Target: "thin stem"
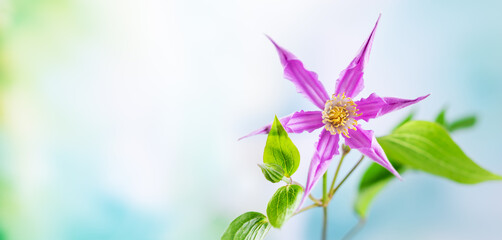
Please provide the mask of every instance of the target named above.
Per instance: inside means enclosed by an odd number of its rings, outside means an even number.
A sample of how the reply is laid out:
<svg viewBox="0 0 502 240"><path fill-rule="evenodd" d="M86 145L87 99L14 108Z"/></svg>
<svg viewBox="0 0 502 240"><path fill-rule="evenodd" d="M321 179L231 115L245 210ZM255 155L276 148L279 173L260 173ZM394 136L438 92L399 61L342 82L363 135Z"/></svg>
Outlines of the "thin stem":
<svg viewBox="0 0 502 240"><path fill-rule="evenodd" d="M313 204L311 205L310 205L299 210L292 215L292 216L296 215L300 213L316 207L320 207L321 206L317 204Z"/></svg>
<svg viewBox="0 0 502 240"><path fill-rule="evenodd" d="M289 178L285 176L283 176L283 178L281 180L288 184L292 184L293 182L292 178L290 176Z"/></svg>
<svg viewBox="0 0 502 240"><path fill-rule="evenodd" d="M361 163L365 156L363 155L360 159L356 164L349 172L339 184L332 190L331 189L330 196L333 196L340 187L345 181L352 173L358 166Z"/></svg>
<svg viewBox="0 0 502 240"><path fill-rule="evenodd" d="M358 223L344 236L342 240L349 240L355 236L364 226L366 222L366 220L364 219L360 219Z"/></svg>
<svg viewBox="0 0 502 240"><path fill-rule="evenodd" d="M327 238L327 220L328 216L327 211L328 200L327 187L327 172L325 172L323 176L323 202L322 200L323 206L322 204L323 210L323 221L322 236L322 240L326 240Z"/></svg>
<svg viewBox="0 0 502 240"><path fill-rule="evenodd" d="M308 197L315 203L320 206L324 205L323 204L321 200L320 202L320 200L315 198L312 194L308 194L310 195Z"/></svg>
<svg viewBox="0 0 502 240"><path fill-rule="evenodd" d="M326 205L328 199L327 190L327 173L328 172L324 173L323 178L323 205Z"/></svg>
<svg viewBox="0 0 502 240"><path fill-rule="evenodd" d="M330 189L330 193L331 192L335 185L335 182L336 180L340 169L343 161L348 152L345 152L345 150L342 154L339 162L333 179L331 185L329 189ZM329 197L331 197L330 195Z"/></svg>
<svg viewBox="0 0 502 240"><path fill-rule="evenodd" d="M327 210L327 206L324 206L323 209L323 225L322 240L326 240L327 238L327 215L328 217Z"/></svg>
<svg viewBox="0 0 502 240"><path fill-rule="evenodd" d="M292 178L291 179L292 182L290 183L301 186L304 190L305 188L303 185L296 181L293 181Z"/></svg>

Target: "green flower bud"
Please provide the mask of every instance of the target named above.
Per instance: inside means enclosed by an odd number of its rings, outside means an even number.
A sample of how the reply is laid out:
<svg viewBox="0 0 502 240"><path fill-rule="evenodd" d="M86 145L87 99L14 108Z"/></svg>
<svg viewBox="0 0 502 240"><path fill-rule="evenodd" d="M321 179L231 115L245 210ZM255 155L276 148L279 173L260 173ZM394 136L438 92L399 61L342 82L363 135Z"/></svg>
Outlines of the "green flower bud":
<svg viewBox="0 0 502 240"><path fill-rule="evenodd" d="M342 147L343 154L344 152L346 154L350 152L351 148L347 145L343 144Z"/></svg>
<svg viewBox="0 0 502 240"><path fill-rule="evenodd" d="M277 182L281 181L284 176L284 172L280 166L276 164L270 164L266 163L264 164L259 164L257 165L261 168L262 172L266 179L273 183L277 183Z"/></svg>

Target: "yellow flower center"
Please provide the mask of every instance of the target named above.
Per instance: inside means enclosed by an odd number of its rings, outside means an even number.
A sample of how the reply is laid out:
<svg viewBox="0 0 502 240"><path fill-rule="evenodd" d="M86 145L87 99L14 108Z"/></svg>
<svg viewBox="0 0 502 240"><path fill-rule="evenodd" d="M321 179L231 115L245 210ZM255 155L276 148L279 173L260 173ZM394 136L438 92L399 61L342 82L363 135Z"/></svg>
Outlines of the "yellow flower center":
<svg viewBox="0 0 502 240"><path fill-rule="evenodd" d="M350 98L346 97L344 93L336 96L334 94L331 99L326 102L324 111L322 113L322 118L325 125L325 129L329 131L332 135L341 133L348 137L348 129L352 129L356 130L355 126L357 125L357 121L353 118L361 115L356 112L358 111L357 106Z"/></svg>
<svg viewBox="0 0 502 240"><path fill-rule="evenodd" d="M327 118L325 118L325 121L330 123L335 127L343 126L347 120L347 118L349 115L349 114L348 110L344 107L334 106L336 107L331 108L327 114Z"/></svg>

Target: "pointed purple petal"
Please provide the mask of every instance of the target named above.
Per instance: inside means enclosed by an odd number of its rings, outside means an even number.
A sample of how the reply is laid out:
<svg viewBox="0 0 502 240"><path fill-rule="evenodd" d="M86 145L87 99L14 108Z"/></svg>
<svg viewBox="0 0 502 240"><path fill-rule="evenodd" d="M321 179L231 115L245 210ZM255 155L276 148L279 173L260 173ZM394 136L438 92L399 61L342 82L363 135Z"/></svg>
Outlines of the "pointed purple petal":
<svg viewBox="0 0 502 240"><path fill-rule="evenodd" d="M277 49L281 62L284 68L284 77L294 83L298 92L303 94L307 98L315 104L319 109L324 109L325 102L330 98L326 91L323 85L319 81L316 73L305 69L302 62L295 57L292 53L286 50L274 42L271 38L267 36Z"/></svg>
<svg viewBox="0 0 502 240"><path fill-rule="evenodd" d="M307 181L304 194L301 203L298 208L300 208L307 196L308 196L319 179L326 171L334 155L339 154L338 147L339 149L339 134L333 135L325 129L323 129L320 135L320 139L316 144L316 150L310 164Z"/></svg>
<svg viewBox="0 0 502 240"><path fill-rule="evenodd" d="M324 124L322 121L322 111L303 111L295 112L287 123L285 127L286 131L292 133L300 133L304 131L312 132L313 131L324 126Z"/></svg>
<svg viewBox="0 0 502 240"><path fill-rule="evenodd" d="M339 77L336 83L335 91L335 95L345 93L345 96L352 98L361 92L364 87L364 83L363 76L364 67L369 58L371 47L373 42L374 34L378 25L380 19L380 15L369 37L364 43L360 49L358 54L348 66L346 69L341 72Z"/></svg>
<svg viewBox="0 0 502 240"><path fill-rule="evenodd" d="M305 111L301 110L285 117L281 118L280 121L284 128L288 133L300 133L304 131L311 132L325 125L322 122L322 111ZM271 127L271 123L243 137L239 138L239 140L252 136L260 134L265 134L269 133Z"/></svg>
<svg viewBox="0 0 502 240"><path fill-rule="evenodd" d="M345 142L350 148L359 150L362 154L384 167L400 179L401 179L400 175L394 168L388 160L383 150L377 141L372 130L364 130L358 124L356 127L357 130L350 129L348 133L349 137L344 136Z"/></svg>
<svg viewBox="0 0 502 240"><path fill-rule="evenodd" d="M363 98L358 101L354 101L361 115L355 118L357 120L361 119L367 121L381 116L393 111L409 106L418 102L428 97L430 94L413 99L402 99L398 98L388 97L380 98L377 94L373 93L367 98Z"/></svg>

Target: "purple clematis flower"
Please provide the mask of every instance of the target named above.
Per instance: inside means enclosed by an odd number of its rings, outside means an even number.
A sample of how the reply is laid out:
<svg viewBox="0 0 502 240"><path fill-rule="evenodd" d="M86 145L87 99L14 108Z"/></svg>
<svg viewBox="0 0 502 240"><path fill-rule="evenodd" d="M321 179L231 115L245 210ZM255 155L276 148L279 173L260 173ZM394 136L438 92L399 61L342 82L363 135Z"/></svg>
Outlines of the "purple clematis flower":
<svg viewBox="0 0 502 240"><path fill-rule="evenodd" d="M341 72L336 84L334 93L330 99L325 89L318 79L317 74L304 68L303 63L290 52L280 46L270 38L277 50L284 69L284 76L296 86L298 92L302 94L321 110L319 111L299 111L279 119L287 132L292 133L311 132L319 128L323 128L319 136L319 140L315 145L316 149L310 165L305 191L302 202L310 193L314 186L326 171L334 155L339 154L339 145L340 135L344 136L346 146L356 149L369 158L387 169L397 177L401 178L399 174L390 163L381 147L377 141L372 130L365 130L358 124L359 120L367 121L416 103L430 96L427 95L413 99L404 99L388 97L380 97L374 93L357 101L351 100L364 89L363 76L363 69L368 60L374 36L380 17L379 17L369 37L364 43L356 56L345 70ZM240 139L259 134L265 134L269 132L271 125L267 125L241 138Z"/></svg>

